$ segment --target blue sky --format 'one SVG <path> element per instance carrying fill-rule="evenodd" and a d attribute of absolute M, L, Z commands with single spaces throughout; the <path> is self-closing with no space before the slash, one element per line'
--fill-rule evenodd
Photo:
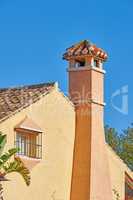
<path fill-rule="evenodd" d="M 105 108 L 105 123 L 121 130 L 128 126 L 133 120 L 133 110 L 132 106 L 133 96 L 133 76 L 133 68 L 133 61 L 132 57 L 133 51 L 133 41 L 132 37 L 133 33 L 133 0 L 114 0 L 110 1 L 102 0 L 72 0 L 65 1 L 61 0 L 51 1 L 37 0 L 39 1 L 31 0 L 1 0 L 0 3 L 0 81 L 0 87 L 12 86 L 37 83 L 58 80 L 62 91 L 67 91 L 67 75 L 66 71 L 67 63 L 61 59 L 65 49 L 74 43 L 84 39 L 88 39 L 95 43 L 107 51 L 109 55 L 109 59 L 105 66 L 106 72 L 107 70 L 105 81 L 105 100 L 107 104 Z M 129 111 L 123 114 L 117 110 L 111 103 L 112 94 L 117 94 L 113 100 L 113 104 L 120 109 L 121 105 L 122 97 L 119 94 L 119 90 L 124 86 L 128 86 Z M 126 94 L 123 98 L 126 102 Z"/>

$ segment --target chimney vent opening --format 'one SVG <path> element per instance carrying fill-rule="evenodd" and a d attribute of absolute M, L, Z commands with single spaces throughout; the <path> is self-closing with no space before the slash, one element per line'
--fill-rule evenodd
<path fill-rule="evenodd" d="M 76 60 L 76 68 L 83 67 L 85 66 L 85 60 Z"/>

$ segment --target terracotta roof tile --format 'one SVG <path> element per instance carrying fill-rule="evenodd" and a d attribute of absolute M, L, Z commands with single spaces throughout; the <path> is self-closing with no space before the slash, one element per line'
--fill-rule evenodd
<path fill-rule="evenodd" d="M 100 48 L 96 47 L 96 45 L 95 45 L 90 42 L 86 40 L 82 41 L 74 45 L 69 48 L 67 48 L 65 54 L 63 55 L 63 59 L 64 59 L 68 60 L 77 56 L 86 56 L 84 55 L 90 56 L 88 55 L 92 56 L 97 57 L 95 58 L 102 59 L 104 62 L 107 58 L 107 53 Z"/>
<path fill-rule="evenodd" d="M 0 89 L 0 121 L 2 121 L 6 119 L 11 115 L 15 113 L 16 111 L 26 107 L 29 105 L 30 105 L 40 99 L 41 96 L 48 93 L 55 85 L 55 83 L 45 83 L 43 84 L 33 85 L 21 87 L 12 88 L 8 88 Z"/>

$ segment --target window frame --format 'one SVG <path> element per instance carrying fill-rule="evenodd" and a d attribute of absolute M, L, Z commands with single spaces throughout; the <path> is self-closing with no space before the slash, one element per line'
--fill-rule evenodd
<path fill-rule="evenodd" d="M 20 128 L 15 128 L 15 147 L 18 148 L 19 148 L 19 153 L 18 151 L 17 156 L 22 156 L 27 157 L 33 159 L 42 159 L 42 132 L 26 129 Z M 22 138 L 24 139 L 24 143 L 22 142 Z M 22 149 L 22 145 L 24 145 L 23 147 Z M 19 135 L 20 137 L 20 138 L 18 137 Z M 34 140 L 35 142 L 35 143 L 33 142 Z"/>
<path fill-rule="evenodd" d="M 125 173 L 125 200 L 130 200 L 132 196 L 133 192 L 133 180 L 126 171 Z"/>

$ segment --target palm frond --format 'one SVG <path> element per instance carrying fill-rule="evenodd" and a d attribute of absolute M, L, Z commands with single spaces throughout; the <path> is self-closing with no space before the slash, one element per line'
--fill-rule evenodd
<path fill-rule="evenodd" d="M 5 135 L 1 132 L 0 133 L 0 155 L 1 155 L 3 151 L 7 140 L 7 136 Z"/>
<path fill-rule="evenodd" d="M 25 167 L 23 162 L 22 162 L 20 158 L 15 158 L 15 159 L 14 161 L 7 164 L 8 165 L 3 166 L 3 168 L 5 172 L 5 174 L 10 174 L 8 173 L 16 172 L 20 174 L 23 178 L 24 179 L 27 186 L 31 185 L 30 184 L 30 171 Z"/>
<path fill-rule="evenodd" d="M 8 151 L 8 152 L 3 154 L 0 158 L 0 170 L 6 162 L 14 155 L 18 152 L 18 149 L 17 148 L 13 148 L 9 150 Z"/>

